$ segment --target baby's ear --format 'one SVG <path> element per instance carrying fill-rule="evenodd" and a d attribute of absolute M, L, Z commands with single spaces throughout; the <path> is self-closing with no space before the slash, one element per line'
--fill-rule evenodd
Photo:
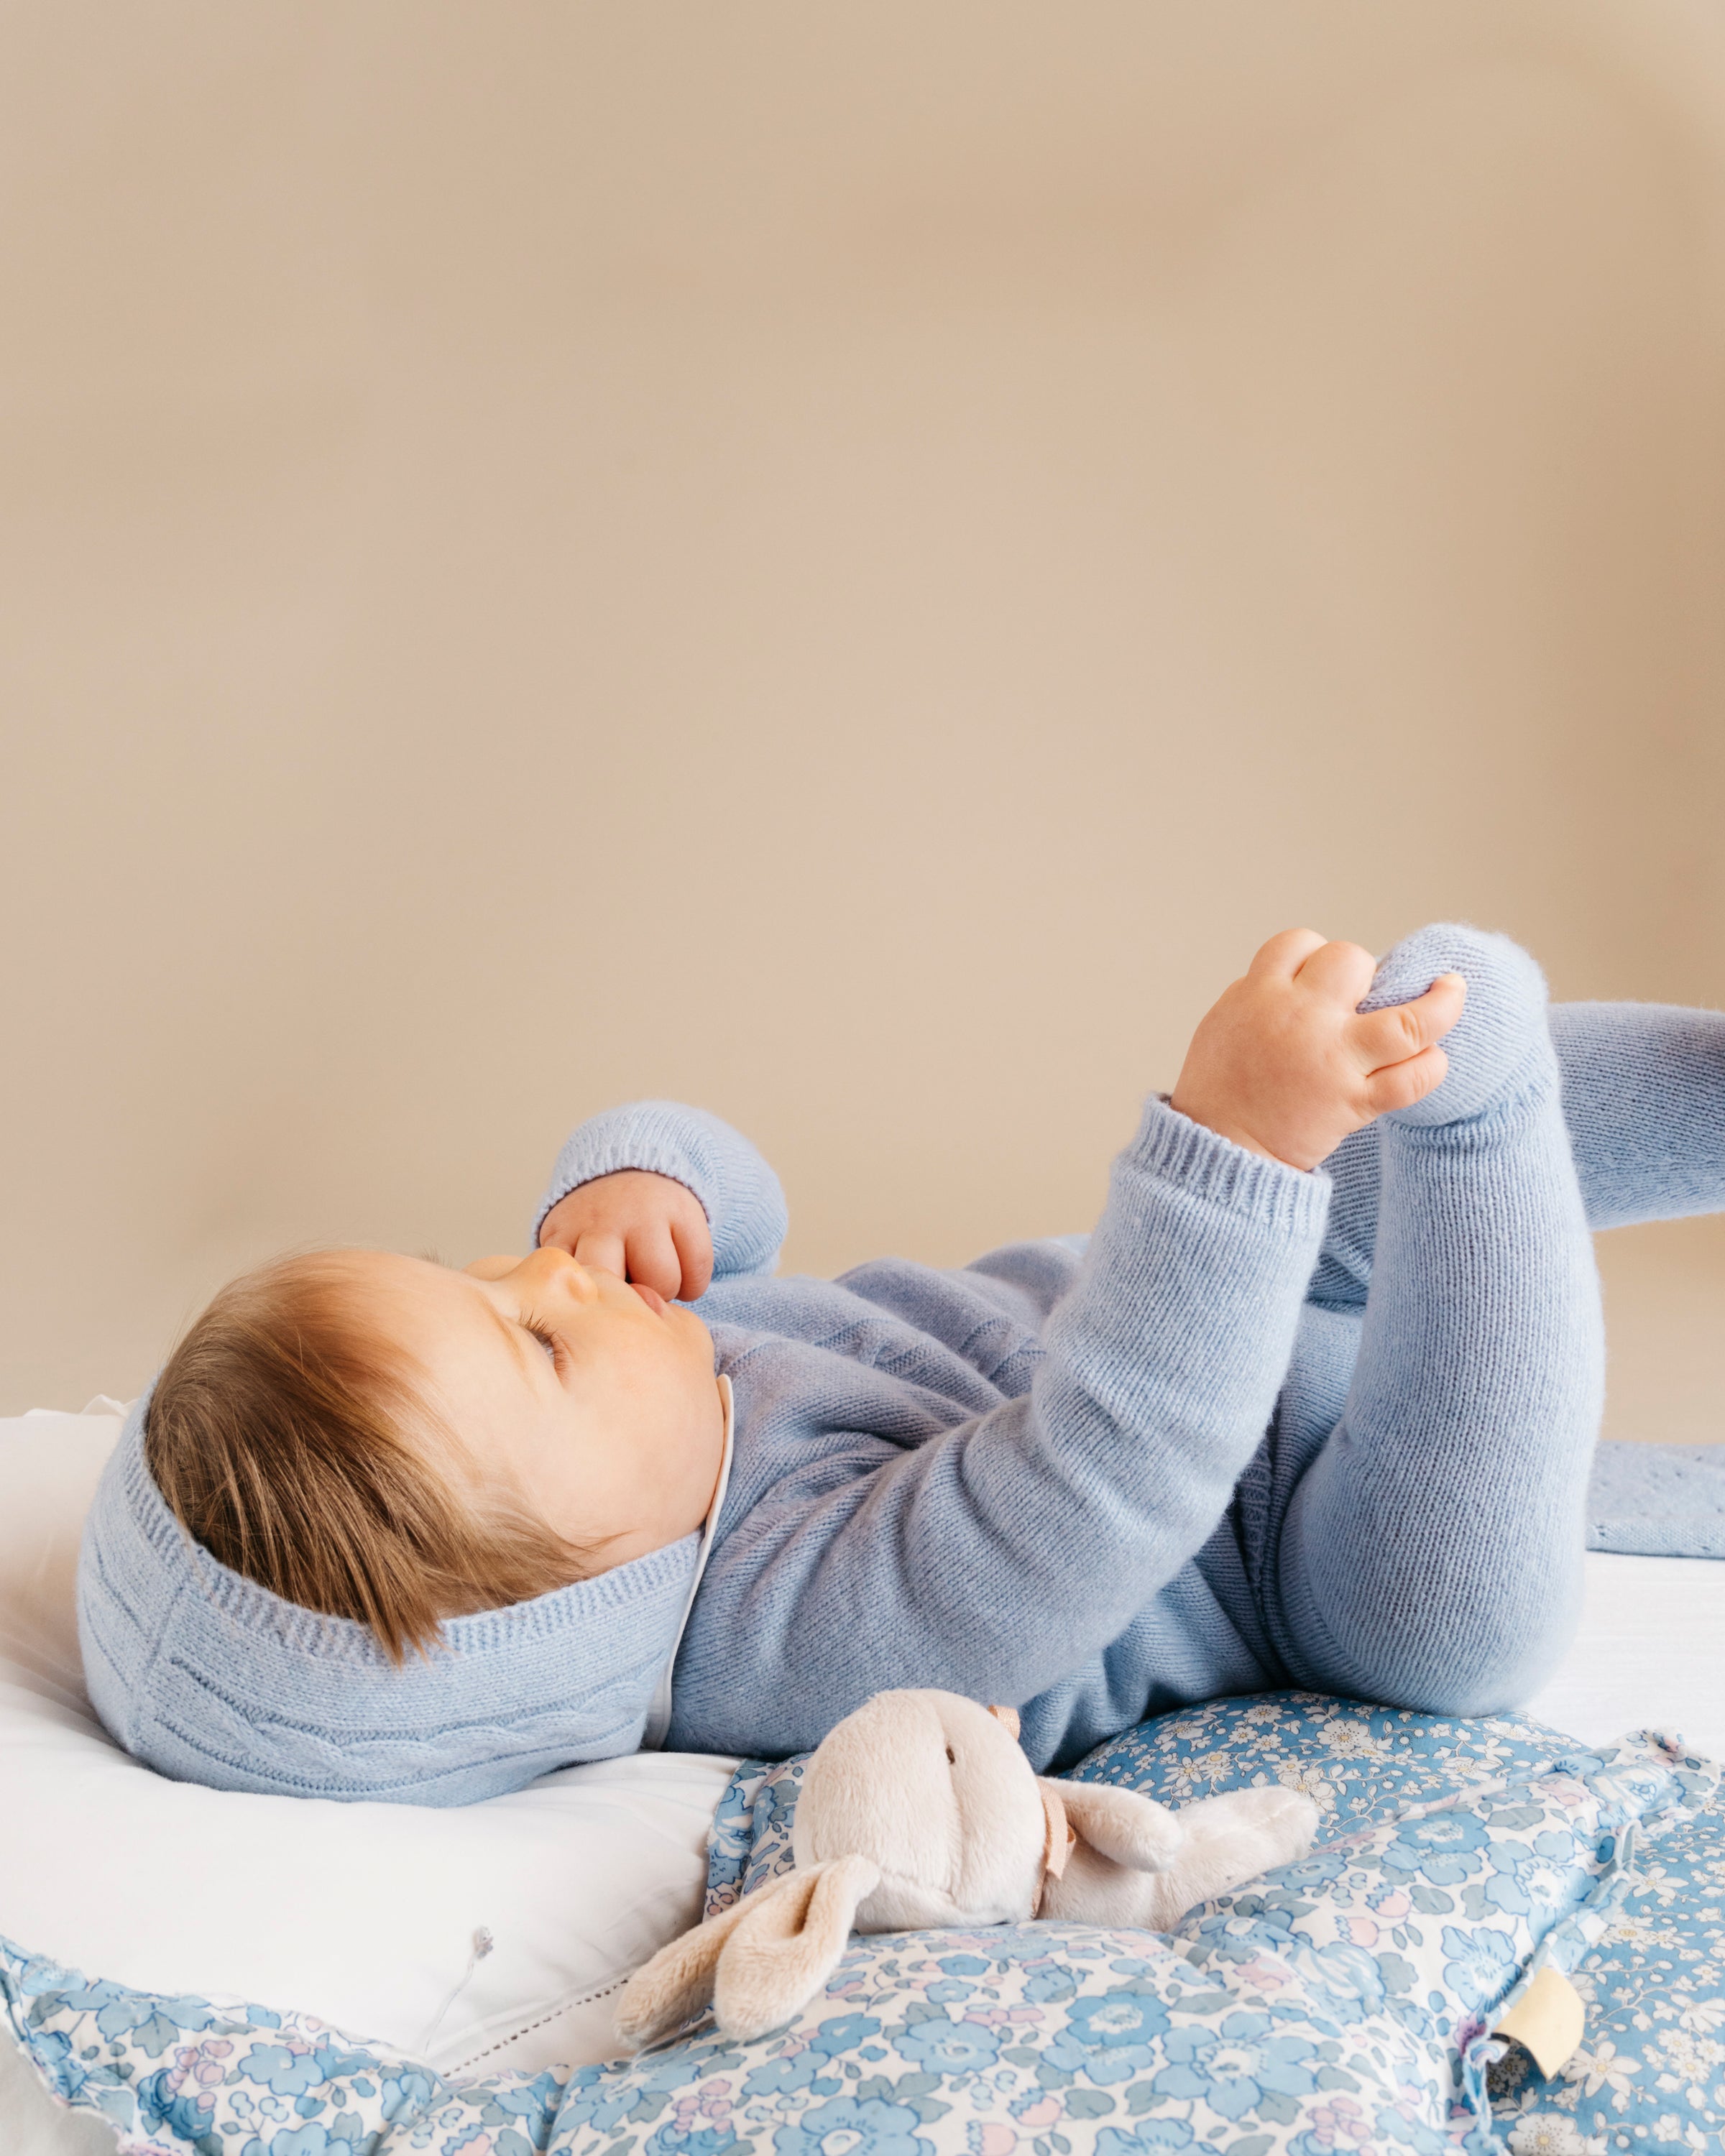
<path fill-rule="evenodd" d="M 870 1859 L 851 1856 L 787 1874 L 665 1948 L 631 1976 L 620 1997 L 615 2023 L 622 2039 L 637 2048 L 656 2041 L 691 2020 L 711 2000 L 721 2032 L 736 2041 L 748 2041 L 788 2020 L 820 1989 L 845 1953 L 858 1905 L 880 1881 L 880 1868 Z"/>
<path fill-rule="evenodd" d="M 1162 1805 L 1137 1793 L 1105 1784 L 1064 1779 L 1040 1784 L 1055 1793 L 1077 1839 L 1100 1856 L 1132 1871 L 1161 1871 L 1173 1861 L 1186 1836 L 1178 1816 Z"/>

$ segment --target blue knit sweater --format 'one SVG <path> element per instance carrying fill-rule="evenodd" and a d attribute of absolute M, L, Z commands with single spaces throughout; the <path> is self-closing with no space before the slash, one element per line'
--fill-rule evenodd
<path fill-rule="evenodd" d="M 1157 1101 L 1113 1169 L 1106 1211 L 1091 1238 L 1015 1244 L 953 1271 L 894 1259 L 863 1265 L 835 1281 L 767 1277 L 786 1229 L 783 1200 L 772 1170 L 736 1132 L 700 1111 L 656 1101 L 616 1110 L 580 1127 L 563 1150 L 539 1216 L 578 1184 L 623 1168 L 648 1168 L 683 1182 L 702 1200 L 713 1230 L 716 1278 L 698 1305 L 735 1392 L 737 1436 L 732 1475 L 677 1664 L 670 1743 L 678 1748 L 783 1753 L 807 1747 L 876 1689 L 928 1684 L 1023 1707 L 1024 1743 L 1039 1766 L 1071 1761 L 1106 1735 L 1163 1707 L 1286 1680 L 1251 1570 L 1276 1475 L 1265 1437 L 1281 1393 L 1300 1403 L 1302 1432 L 1318 1443 L 1336 1420 L 1351 1367 L 1358 1322 L 1304 1304 L 1323 1233 L 1330 1181 L 1246 1152 Z"/>

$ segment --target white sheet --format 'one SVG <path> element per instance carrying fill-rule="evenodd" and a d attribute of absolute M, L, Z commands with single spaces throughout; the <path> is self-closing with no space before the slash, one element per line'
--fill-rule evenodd
<path fill-rule="evenodd" d="M 1725 1758 L 1725 1561 L 1595 1553 L 1587 1554 L 1587 1599 L 1579 1636 L 1553 1679 L 1529 1705 L 1529 1712 L 1593 1744 L 1609 1742 L 1630 1730 L 1646 1727 L 1679 1736 L 1703 1756 Z"/>

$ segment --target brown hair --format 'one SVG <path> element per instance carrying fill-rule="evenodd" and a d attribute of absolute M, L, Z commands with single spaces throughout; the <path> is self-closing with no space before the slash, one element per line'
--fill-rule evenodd
<path fill-rule="evenodd" d="M 422 1371 L 404 1349 L 369 1323 L 339 1252 L 284 1259 L 230 1283 L 194 1322 L 160 1374 L 148 1409 L 145 1458 L 162 1496 L 188 1533 L 223 1565 L 297 1605 L 367 1625 L 393 1663 L 434 1644 L 444 1619 L 531 1599 L 583 1576 L 585 1556 L 520 1506 L 463 1495 L 429 1464 L 438 1455 L 459 1464 L 459 1443 L 425 1398 Z"/>

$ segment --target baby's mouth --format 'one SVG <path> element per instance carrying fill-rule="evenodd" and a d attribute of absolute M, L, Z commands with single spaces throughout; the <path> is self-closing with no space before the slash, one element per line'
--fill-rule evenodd
<path fill-rule="evenodd" d="M 642 1283 L 633 1281 L 628 1284 L 655 1315 L 664 1315 L 667 1308 L 666 1301 L 655 1290 Z"/>

